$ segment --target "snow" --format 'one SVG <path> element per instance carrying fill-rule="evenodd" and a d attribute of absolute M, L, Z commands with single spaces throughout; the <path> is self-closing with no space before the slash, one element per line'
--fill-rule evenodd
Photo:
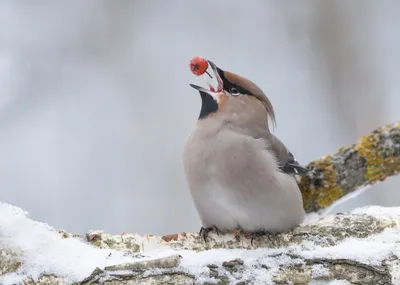
<path fill-rule="evenodd" d="M 65 239 L 55 230 L 46 224 L 34 221 L 27 217 L 27 213 L 19 208 L 0 202 L 0 248 L 5 245 L 9 248 L 20 248 L 24 254 L 22 258 L 24 264 L 16 273 L 0 276 L 0 285 L 16 284 L 27 277 L 37 280 L 42 273 L 53 274 L 66 278 L 67 281 L 72 282 L 80 281 L 90 275 L 96 267 L 103 268 L 110 265 L 126 262 L 132 262 L 135 258 L 122 256 L 125 253 L 112 250 L 104 250 L 95 247 L 78 239 L 72 238 Z"/>
<path fill-rule="evenodd" d="M 221 270 L 223 262 L 239 258 L 244 261 L 244 266 L 240 266 L 239 272 L 232 272 L 231 278 L 241 275 L 245 279 L 254 281 L 254 284 L 271 284 L 274 276 L 282 266 L 287 266 L 304 263 L 297 256 L 308 259 L 319 258 L 346 258 L 372 265 L 380 265 L 383 260 L 392 254 L 400 256 L 400 249 L 398 245 L 400 238 L 400 227 L 388 228 L 380 234 L 364 239 L 349 238 L 333 247 L 322 247 L 311 241 L 306 241 L 298 245 L 292 245 L 285 248 L 272 249 L 266 248 L 257 248 L 253 250 L 237 249 L 216 249 L 196 252 L 188 250 L 176 250 L 163 246 L 158 248 L 154 245 L 150 251 L 146 251 L 144 258 L 137 258 L 130 256 L 124 256 L 124 252 L 112 250 L 99 249 L 78 238 L 64 238 L 54 229 L 47 224 L 34 221 L 28 217 L 27 213 L 19 208 L 0 202 L 0 247 L 21 249 L 23 253 L 23 264 L 16 273 L 11 273 L 0 277 L 0 284 L 5 285 L 15 284 L 29 277 L 36 280 L 43 274 L 53 274 L 65 278 L 69 282 L 78 282 L 89 276 L 96 267 L 103 268 L 107 266 L 123 263 L 163 257 L 178 254 L 182 256 L 179 269 L 196 276 L 200 282 L 216 282 L 216 280 L 209 277 L 209 269 L 206 265 L 213 264 L 218 266 L 217 270 Z M 369 214 L 387 218 L 400 216 L 400 208 L 384 208 L 374 206 L 358 209 L 352 212 L 358 214 Z M 312 268 L 312 274 L 314 278 L 329 276 L 329 269 L 315 264 Z M 316 281 L 309 284 L 326 284 L 337 285 L 350 284 L 345 281 L 337 280 L 332 282 Z M 329 216 L 324 219 L 332 220 Z M 152 274 L 151 270 L 146 274 Z"/>
<path fill-rule="evenodd" d="M 271 281 L 274 275 L 279 269 L 280 266 L 286 266 L 304 263 L 299 259 L 294 259 L 287 255 L 285 255 L 285 249 L 263 249 L 248 250 L 242 249 L 217 249 L 198 252 L 190 251 L 179 251 L 179 254 L 183 257 L 180 266 L 188 273 L 201 277 L 202 282 L 212 282 L 213 280 L 207 277 L 209 274 L 208 264 L 214 264 L 221 268 L 224 261 L 234 260 L 238 258 L 244 261 L 246 265 L 245 271 L 240 273 L 243 279 L 253 280 L 255 284 L 265 284 L 266 281 Z M 266 270 L 263 266 L 264 266 L 272 270 Z"/>
<path fill-rule="evenodd" d="M 371 185 L 368 185 L 360 187 L 351 193 L 348 194 L 344 196 L 338 200 L 334 202 L 329 206 L 328 207 L 317 212 L 312 212 L 307 214 L 302 224 L 303 225 L 313 224 L 322 218 L 327 216 L 332 213 L 332 212 L 335 208 L 341 204 L 353 199 L 361 194 L 367 190 L 371 187 Z M 376 184 L 379 183 L 378 181 Z"/>
<path fill-rule="evenodd" d="M 345 242 L 339 243 L 338 245 L 330 247 L 322 247 L 314 245 L 306 246 L 307 250 L 300 249 L 295 251 L 304 257 L 309 258 L 341 258 L 354 260 L 372 265 L 381 265 L 381 261 L 388 257 L 390 254 L 400 255 L 400 247 L 397 245 L 400 238 L 400 228 L 398 227 L 386 229 L 380 234 L 365 239 L 351 238 L 353 237 L 347 238 Z M 369 206 L 353 210 L 352 214 L 366 214 L 381 218 L 400 217 L 400 207 L 389 207 Z"/>
<path fill-rule="evenodd" d="M 311 285 L 351 285 L 351 283 L 345 280 L 339 280 L 327 281 L 319 280 L 317 281 L 312 281 L 308 284 Z"/>
<path fill-rule="evenodd" d="M 313 212 L 311 213 L 306 214 L 304 221 L 303 220 L 302 225 L 305 225 L 312 224 L 320 220 L 322 216 L 320 213 Z"/>
<path fill-rule="evenodd" d="M 365 239 L 349 238 L 346 241 L 335 246 L 330 247 L 310 246 L 307 251 L 302 250 L 297 253 L 305 257 L 310 259 L 313 258 L 348 259 L 354 260 L 359 262 L 377 266 L 381 265 L 381 261 L 388 257 L 391 253 L 400 254 L 400 251 L 395 241 L 399 241 L 400 231 L 398 230 L 395 231 L 391 230 L 386 230 L 386 233 L 380 235 L 373 239 L 369 238 Z"/>
<path fill-rule="evenodd" d="M 312 272 L 312 276 L 313 278 L 328 277 L 329 275 L 329 269 L 324 266 L 325 265 L 320 264 L 316 264 L 311 267 Z"/>
<path fill-rule="evenodd" d="M 325 209 L 321 210 L 319 214 L 322 216 L 325 216 L 331 213 L 337 206 L 350 200 L 353 199 L 361 194 L 373 186 L 371 185 L 366 185 L 358 188 L 354 191 L 344 196 L 338 200 L 334 202 L 329 206 Z M 375 185 L 379 183 L 380 182 L 376 182 Z"/>
<path fill-rule="evenodd" d="M 400 212 L 399 207 L 389 207 L 371 206 L 367 206 L 369 207 L 364 207 L 353 210 L 352 213 L 357 214 L 363 214 L 372 215 L 376 217 L 400 217 Z"/>

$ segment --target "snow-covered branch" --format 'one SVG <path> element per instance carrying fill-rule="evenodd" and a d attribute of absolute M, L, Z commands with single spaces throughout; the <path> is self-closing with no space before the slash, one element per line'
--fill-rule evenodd
<path fill-rule="evenodd" d="M 313 177 L 302 177 L 299 183 L 303 196 L 304 206 L 307 212 L 314 212 L 327 207 L 344 196 L 368 185 L 374 184 L 400 172 L 400 121 L 392 124 L 381 127 L 364 136 L 356 143 L 350 146 L 340 148 L 336 153 L 311 162 L 308 166 L 313 169 L 318 174 Z"/>
<path fill-rule="evenodd" d="M 345 280 L 354 284 L 400 284 L 400 208 L 389 208 L 371 207 L 357 210 L 350 213 L 328 216 L 294 229 L 290 232 L 268 237 L 261 237 L 251 246 L 249 237 L 239 233 L 220 235 L 210 233 L 208 243 L 204 242 L 197 233 L 181 233 L 161 237 L 148 235 L 142 236 L 134 234 L 109 235 L 100 231 L 91 231 L 85 236 L 75 236 L 61 231 L 57 231 L 46 225 L 29 219 L 22 210 L 7 204 L 0 204 L 0 284 L 9 285 L 24 281 L 28 284 L 223 284 L 308 284 L 312 280 Z"/>

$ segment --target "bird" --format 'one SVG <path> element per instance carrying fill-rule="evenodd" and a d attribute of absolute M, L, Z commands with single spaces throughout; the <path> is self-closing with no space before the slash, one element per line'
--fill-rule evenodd
<path fill-rule="evenodd" d="M 295 176 L 307 176 L 310 170 L 300 165 L 292 153 L 270 130 L 270 125 L 276 126 L 276 118 L 273 106 L 269 99 L 255 83 L 240 75 L 221 69 L 208 59 L 207 61 L 217 82 L 216 88 L 209 84 L 207 88 L 192 84 L 189 85 L 199 92 L 201 99 L 201 108 L 196 124 L 184 144 L 182 156 L 183 167 L 192 198 L 202 224 L 200 232 L 205 242 L 208 232 L 214 230 L 219 234 L 239 230 L 251 233 L 251 245 L 257 237 L 268 234 L 274 234 L 287 231 L 301 224 L 305 217 L 302 197 Z"/>

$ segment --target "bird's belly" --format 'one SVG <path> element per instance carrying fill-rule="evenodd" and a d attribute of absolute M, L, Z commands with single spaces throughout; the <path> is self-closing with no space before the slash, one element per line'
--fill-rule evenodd
<path fill-rule="evenodd" d="M 206 227 L 215 226 L 221 230 L 221 231 L 234 229 L 238 227 L 240 223 L 244 218 L 245 215 L 249 215 L 245 209 L 244 205 L 239 198 L 240 195 L 235 195 L 234 191 L 221 185 L 218 181 L 213 180 L 206 184 L 200 193 L 203 198 L 198 198 L 208 200 L 207 203 L 202 203 L 203 207 L 198 211 Z"/>
<path fill-rule="evenodd" d="M 223 231 L 231 230 L 239 228 L 249 232 L 261 231 L 278 232 L 285 231 L 301 223 L 304 217 L 304 211 L 302 205 L 301 198 L 297 199 L 289 198 L 285 195 L 276 195 L 272 196 L 266 184 L 265 189 L 259 189 L 256 195 L 246 195 L 247 191 L 238 185 L 238 188 L 228 188 L 223 186 L 217 180 L 213 180 L 206 185 L 201 193 L 203 197 L 208 202 L 202 203 L 202 208 L 198 209 L 201 218 L 203 222 L 203 226 L 208 227 L 214 226 Z M 279 191 L 283 189 L 275 189 Z M 197 197 L 201 200 L 203 198 Z"/>

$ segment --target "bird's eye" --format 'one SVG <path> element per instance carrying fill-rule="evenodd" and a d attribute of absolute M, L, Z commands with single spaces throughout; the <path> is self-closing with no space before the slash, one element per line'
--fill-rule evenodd
<path fill-rule="evenodd" d="M 235 96 L 239 95 L 240 94 L 239 90 L 235 87 L 231 87 L 229 90 L 229 93 Z"/>

